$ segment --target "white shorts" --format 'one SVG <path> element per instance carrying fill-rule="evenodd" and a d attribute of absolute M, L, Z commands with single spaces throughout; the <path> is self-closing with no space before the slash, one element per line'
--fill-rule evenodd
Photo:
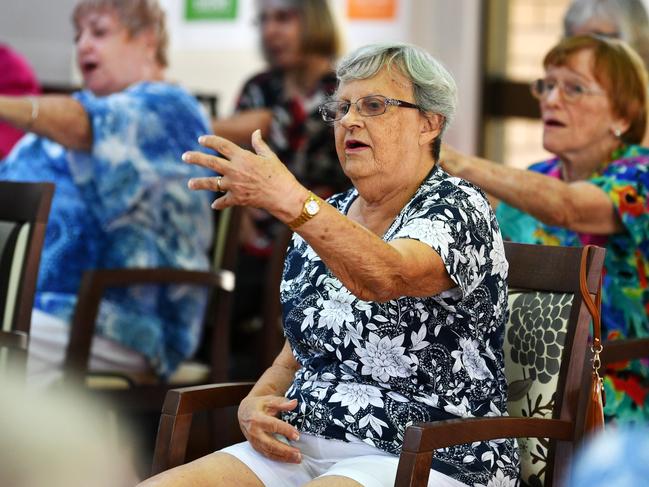
<path fill-rule="evenodd" d="M 62 378 L 62 367 L 69 338 L 69 326 L 64 320 L 34 308 L 32 314 L 28 352 L 27 380 L 30 385 L 37 388 L 46 387 L 56 382 Z M 110 339 L 95 335 L 92 342 L 90 361 L 90 370 L 112 372 L 119 371 L 137 373 L 151 372 L 146 357 Z"/>
<path fill-rule="evenodd" d="M 299 487 L 316 478 L 333 475 L 347 477 L 366 487 L 392 487 L 395 481 L 399 457 L 380 450 L 359 440 L 349 442 L 321 438 L 301 432 L 299 441 L 289 441 L 290 445 L 300 449 L 303 461 L 299 464 L 278 462 L 267 458 L 252 448 L 249 442 L 242 442 L 223 449 L 221 452 L 228 453 L 241 461 L 261 480 L 265 487 Z M 465 487 L 465 484 L 432 469 L 427 487 Z"/>

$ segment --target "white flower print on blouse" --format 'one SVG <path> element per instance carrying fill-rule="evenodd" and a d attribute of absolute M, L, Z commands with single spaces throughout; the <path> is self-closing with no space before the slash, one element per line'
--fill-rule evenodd
<path fill-rule="evenodd" d="M 459 341 L 461 351 L 452 351 L 451 356 L 455 358 L 455 362 L 452 371 L 456 374 L 463 366 L 471 379 L 484 380 L 493 377 L 486 364 L 485 360 L 481 357 L 477 341 L 461 338 Z"/>
<path fill-rule="evenodd" d="M 500 275 L 503 279 L 507 277 L 508 273 L 508 264 L 505 253 L 504 246 L 502 239 L 498 238 L 494 238 L 493 242 L 494 242 L 493 246 L 489 254 L 489 258 L 491 259 L 492 263 L 492 274 L 496 274 Z M 495 234 L 494 237 L 498 237 Z"/>
<path fill-rule="evenodd" d="M 486 485 L 477 483 L 473 483 L 473 487 L 516 487 L 520 484 L 517 478 L 511 478 L 503 473 L 502 469 L 498 469 L 494 478 L 490 479 Z"/>
<path fill-rule="evenodd" d="M 356 348 L 355 351 L 359 357 L 363 366 L 360 372 L 364 375 L 371 375 L 373 379 L 383 383 L 387 383 L 391 377 L 409 377 L 412 373 L 411 367 L 412 361 L 408 356 L 404 355 L 405 348 L 401 346 L 405 336 L 400 335 L 392 339 L 386 336 L 382 338 L 370 331 L 365 348 Z"/>
<path fill-rule="evenodd" d="M 341 383 L 336 386 L 334 394 L 330 397 L 329 402 L 340 402 L 342 406 L 346 406 L 351 414 L 356 414 L 361 410 L 365 410 L 370 404 L 382 408 L 384 404 L 381 395 L 380 390 L 376 387 L 369 385 L 353 383 Z"/>
<path fill-rule="evenodd" d="M 411 232 L 421 235 L 423 240 L 430 242 L 434 242 L 433 246 L 439 249 L 441 257 L 445 259 L 449 252 L 449 245 L 454 241 L 451 231 L 451 229 L 446 221 L 437 220 L 433 221 L 421 218 L 422 219 L 416 219 L 409 223 L 408 227 Z"/>
<path fill-rule="evenodd" d="M 354 316 L 352 312 L 352 304 L 355 298 L 352 294 L 345 290 L 337 291 L 333 290 L 329 292 L 329 299 L 321 299 L 317 302 L 322 308 L 319 315 L 318 323 L 318 327 L 325 327 L 334 331 L 335 334 L 339 334 L 341 329 L 346 323 L 350 323 L 354 320 Z"/>
<path fill-rule="evenodd" d="M 436 295 L 422 297 L 404 296 L 385 302 L 363 301 L 352 294 L 313 251 L 306 241 L 296 235 L 288 249 L 283 280 L 292 284 L 282 287 L 284 330 L 300 368 L 286 394 L 288 399 L 298 399 L 298 408 L 282 414 L 282 418 L 303 432 L 344 441 L 356 438 L 396 456 L 400 453 L 406 427 L 412 423 L 444 420 L 457 417 L 480 417 L 506 414 L 506 389 L 502 345 L 507 306 L 507 264 L 495 216 L 479 191 L 465 182 L 435 168 L 382 236 L 386 242 L 403 238 L 417 240 L 429 246 L 441 257 L 447 272 L 457 286 Z M 515 440 L 507 439 L 497 444 L 488 441 L 456 446 L 436 452 L 431 467 L 468 485 L 483 484 L 518 475 L 518 454 Z M 344 214 L 358 195 L 355 189 L 328 200 L 335 207 Z"/>

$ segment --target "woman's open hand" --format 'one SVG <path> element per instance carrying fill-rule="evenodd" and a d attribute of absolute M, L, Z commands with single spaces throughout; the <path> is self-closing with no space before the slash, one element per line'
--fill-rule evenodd
<path fill-rule="evenodd" d="M 273 396 L 248 396 L 241 402 L 238 411 L 238 418 L 241 429 L 246 438 L 257 451 L 274 460 L 289 463 L 300 463 L 301 457 L 299 449 L 288 445 L 276 438 L 275 434 L 282 435 L 288 439 L 296 441 L 299 437 L 299 433 L 296 428 L 277 417 L 280 412 L 293 410 L 298 404 L 295 399 L 289 401 L 285 397 Z"/>
<path fill-rule="evenodd" d="M 191 190 L 207 190 L 224 193 L 211 204 L 214 209 L 221 209 L 231 206 L 246 206 L 265 209 L 278 218 L 285 212 L 295 211 L 296 203 L 298 207 L 304 199 L 305 190 L 287 168 L 261 138 L 260 130 L 255 130 L 251 140 L 255 153 L 244 149 L 224 138 L 211 135 L 202 136 L 199 140 L 200 144 L 216 151 L 219 156 L 194 151 L 183 153 L 183 160 L 188 163 L 198 165 L 213 170 L 223 176 L 196 178 L 190 180 L 188 185 Z"/>

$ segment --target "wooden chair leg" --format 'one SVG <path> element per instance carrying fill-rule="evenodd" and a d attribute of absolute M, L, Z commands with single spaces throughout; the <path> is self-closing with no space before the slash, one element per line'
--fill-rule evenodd
<path fill-rule="evenodd" d="M 427 484 L 430 473 L 431 465 L 433 456 L 433 452 L 416 453 L 404 451 L 401 452 L 395 483 L 395 487 L 413 487 Z"/>
<path fill-rule="evenodd" d="M 159 430 L 158 434 L 160 439 L 156 443 L 152 468 L 152 476 L 156 474 L 184 463 L 192 420 L 192 414 L 171 415 L 163 412 L 160 419 Z"/>

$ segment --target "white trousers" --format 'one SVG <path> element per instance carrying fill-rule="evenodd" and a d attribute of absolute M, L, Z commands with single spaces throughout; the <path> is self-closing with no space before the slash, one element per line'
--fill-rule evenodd
<path fill-rule="evenodd" d="M 267 458 L 252 448 L 249 442 L 243 442 L 220 450 L 237 458 L 255 473 L 266 487 L 299 487 L 318 477 L 335 475 L 349 478 L 366 487 L 393 487 L 396 476 L 399 457 L 378 449 L 359 440 L 349 442 L 321 438 L 301 432 L 299 441 L 287 441 L 291 445 L 301 450 L 302 462 L 298 464 L 279 462 Z M 427 487 L 466 487 L 464 484 L 437 471 L 431 470 Z"/>
<path fill-rule="evenodd" d="M 30 385 L 37 388 L 46 387 L 62 378 L 62 367 L 69 338 L 69 327 L 67 323 L 59 318 L 33 308 L 28 353 L 27 380 Z M 93 339 L 89 366 L 92 371 L 146 373 L 151 371 L 148 363 L 144 356 L 110 339 L 95 335 Z"/>

